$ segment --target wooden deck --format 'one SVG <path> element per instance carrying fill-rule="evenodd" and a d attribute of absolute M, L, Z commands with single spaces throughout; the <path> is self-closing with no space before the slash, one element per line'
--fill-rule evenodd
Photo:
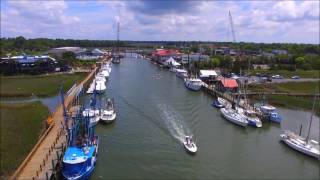
<path fill-rule="evenodd" d="M 63 150 L 66 146 L 66 132 L 64 126 L 63 108 L 61 104 L 52 115 L 54 122 L 45 132 L 31 151 L 19 167 L 15 172 L 9 179 L 45 179 L 50 178 L 56 165 L 58 161 L 62 156 Z M 72 103 L 75 97 L 77 92 L 87 83 L 87 81 L 91 79 L 97 69 L 96 67 L 82 82 L 72 89 L 69 93 L 65 98 L 65 104 L 68 108 Z"/>

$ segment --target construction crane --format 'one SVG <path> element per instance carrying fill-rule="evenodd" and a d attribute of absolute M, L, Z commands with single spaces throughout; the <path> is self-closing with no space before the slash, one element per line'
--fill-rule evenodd
<path fill-rule="evenodd" d="M 231 29 L 233 40 L 233 42 L 236 42 L 236 39 L 235 34 L 233 21 L 232 16 L 230 10 L 229 11 L 229 18 Z"/>

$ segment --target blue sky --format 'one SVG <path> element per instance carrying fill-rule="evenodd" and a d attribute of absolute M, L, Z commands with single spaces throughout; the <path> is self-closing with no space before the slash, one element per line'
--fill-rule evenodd
<path fill-rule="evenodd" d="M 230 25 L 228 18 L 228 10 L 232 13 L 237 41 L 252 42 L 263 42 L 268 43 L 277 42 L 300 43 L 308 43 L 319 44 L 319 1 L 221 1 L 177 0 L 168 1 L 148 0 L 108 1 L 110 0 L 82 1 L 32 1 L 14 0 L 10 1 L 1 1 L 1 37 L 7 37 L 24 36 L 28 38 L 36 38 L 40 37 L 55 38 L 94 39 L 116 39 L 116 21 L 120 20 L 121 28 L 120 38 L 126 40 L 184 40 L 207 41 L 231 41 Z"/>

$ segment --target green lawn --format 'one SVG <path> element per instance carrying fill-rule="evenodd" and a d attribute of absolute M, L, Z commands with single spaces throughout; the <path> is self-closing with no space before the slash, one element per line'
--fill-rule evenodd
<path fill-rule="evenodd" d="M 1 126 L 1 145 L 0 149 L 1 155 L 1 179 L 6 179 L 18 166 L 24 159 L 36 143 L 45 124 L 44 120 L 47 118 L 49 113 L 47 108 L 40 103 L 42 102 L 34 102 L 36 103 L 20 104 L 0 104 Z"/>
<path fill-rule="evenodd" d="M 12 97 L 23 96 L 25 97 L 35 95 L 41 97 L 45 97 L 55 95 L 58 93 L 60 85 L 63 84 L 65 91 L 71 87 L 75 82 L 80 82 L 85 77 L 86 73 L 77 73 L 73 74 L 48 75 L 30 76 L 31 75 L 19 76 L 0 76 L 1 83 L 0 92 L 0 96 L 5 97 Z"/>
<path fill-rule="evenodd" d="M 250 70 L 250 74 L 255 75 L 256 73 L 267 74 L 274 75 L 278 74 L 284 76 L 282 77 L 290 78 L 295 75 L 297 75 L 301 77 L 302 78 L 320 78 L 320 75 L 319 70 L 298 70 L 294 71 L 282 70 Z"/>
<path fill-rule="evenodd" d="M 315 89 L 317 88 L 317 92 L 319 92 L 319 82 L 289 82 L 285 83 L 281 83 L 265 84 L 250 85 L 248 89 L 253 92 L 281 92 L 302 93 L 306 93 L 313 94 L 315 93 Z M 313 98 L 314 97 L 296 97 L 292 96 L 276 95 L 268 95 L 267 98 L 268 102 L 273 105 L 287 108 L 294 109 L 312 110 Z M 319 109 L 316 113 L 320 115 Z M 255 97 L 256 99 L 259 97 Z M 319 104 L 317 107 L 319 108 Z"/>
<path fill-rule="evenodd" d="M 270 83 L 262 84 L 250 85 L 249 88 L 249 90 L 256 92 L 284 92 L 299 93 L 303 93 L 314 94 L 316 87 L 319 92 L 319 86 L 320 82 L 319 81 L 317 82 L 294 82 L 278 83 L 274 83 L 268 84 Z"/>

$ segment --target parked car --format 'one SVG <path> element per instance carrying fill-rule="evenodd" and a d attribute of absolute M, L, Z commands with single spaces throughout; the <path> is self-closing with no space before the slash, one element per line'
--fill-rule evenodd
<path fill-rule="evenodd" d="M 300 77 L 296 75 L 294 76 L 292 76 L 291 79 L 300 79 Z"/>
<path fill-rule="evenodd" d="M 283 79 L 283 76 L 277 75 L 273 75 L 272 78 L 275 79 Z"/>

